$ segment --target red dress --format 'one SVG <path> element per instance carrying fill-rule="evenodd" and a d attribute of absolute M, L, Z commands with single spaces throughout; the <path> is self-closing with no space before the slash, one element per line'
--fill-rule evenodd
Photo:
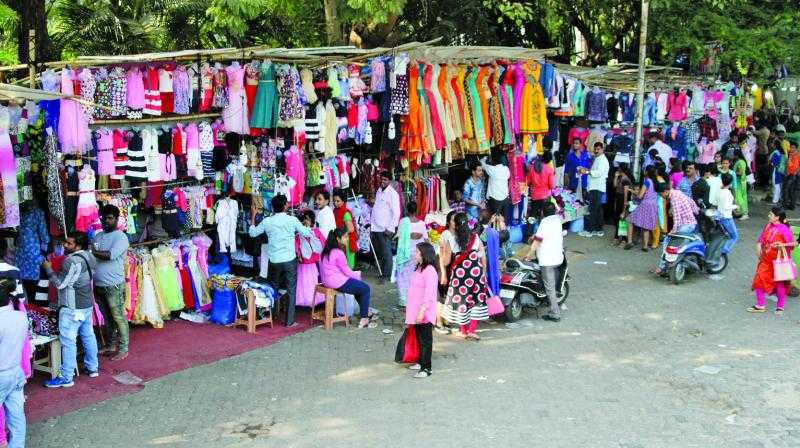
<path fill-rule="evenodd" d="M 773 262 L 778 257 L 779 249 L 771 247 L 775 242 L 786 243 L 793 241 L 793 235 L 790 229 L 787 225 L 781 223 L 773 224 L 769 223 L 765 227 L 760 236 L 758 241 L 761 247 L 761 254 L 751 286 L 752 290 L 759 289 L 764 291 L 768 294 L 772 294 L 775 289 L 776 282 L 774 280 Z M 787 253 L 791 256 L 792 247 L 786 247 Z"/>

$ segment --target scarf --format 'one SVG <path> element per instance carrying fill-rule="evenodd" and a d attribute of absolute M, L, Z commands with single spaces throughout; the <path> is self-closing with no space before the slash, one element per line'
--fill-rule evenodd
<path fill-rule="evenodd" d="M 398 237 L 397 249 L 397 253 L 395 257 L 395 266 L 398 267 L 405 265 L 411 258 L 411 241 L 410 234 L 411 236 L 410 225 L 410 218 L 406 217 L 400 220 L 397 233 Z"/>
<path fill-rule="evenodd" d="M 487 274 L 488 286 L 493 295 L 499 295 L 500 291 L 500 253 L 499 234 L 497 230 L 492 228 L 486 228 L 485 232 L 487 249 Z"/>
<path fill-rule="evenodd" d="M 345 227 L 344 219 L 345 215 L 349 213 L 351 217 L 352 223 L 354 227 L 354 232 L 349 234 L 349 246 L 351 253 L 356 253 L 357 249 L 357 233 L 355 230 L 356 227 L 355 218 L 352 212 L 344 205 L 341 207 L 334 208 L 334 212 L 335 220 L 337 228 L 341 228 Z"/>

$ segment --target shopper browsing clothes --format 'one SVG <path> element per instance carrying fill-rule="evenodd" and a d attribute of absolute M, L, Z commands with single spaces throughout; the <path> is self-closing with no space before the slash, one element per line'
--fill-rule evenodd
<path fill-rule="evenodd" d="M 722 183 L 722 187 L 719 192 L 717 198 L 717 207 L 720 217 L 720 224 L 728 234 L 729 237 L 723 246 L 721 254 L 729 254 L 733 247 L 738 240 L 738 232 L 732 215 L 733 211 L 740 207 L 734 203 L 734 198 L 731 192 L 731 186 L 733 182 L 733 177 L 727 173 L 721 176 Z"/>
<path fill-rule="evenodd" d="M 97 263 L 91 253 L 87 252 L 88 238 L 84 232 L 72 231 L 65 240 L 64 245 L 66 256 L 60 269 L 56 274 L 47 260 L 42 265 L 47 273 L 50 282 L 58 291 L 58 315 L 59 339 L 62 346 L 62 364 L 57 377 L 44 383 L 49 388 L 73 387 L 73 379 L 77 369 L 77 339 L 79 335 L 84 351 L 84 366 L 90 379 L 99 376 L 99 367 L 97 341 L 93 329 L 93 319 L 94 299 L 91 286 L 93 274 L 97 278 Z"/>
<path fill-rule="evenodd" d="M 478 235 L 470 230 L 466 214 L 460 213 L 455 216 L 455 227 L 454 240 L 460 251 L 457 255 L 453 255 L 451 264 L 452 268 L 442 318 L 447 321 L 460 326 L 460 335 L 465 338 L 477 341 L 481 339 L 477 334 L 478 321 L 489 319 L 487 303 L 489 292 L 485 268 L 487 264 L 485 249 Z"/>
<path fill-rule="evenodd" d="M 554 204 L 548 202 L 544 207 L 545 218 L 541 222 L 534 237 L 526 259 L 531 260 L 535 256 L 542 271 L 542 277 L 550 305 L 550 312 L 542 318 L 556 323 L 561 320 L 561 312 L 556 291 L 557 287 L 557 280 L 560 275 L 560 267 L 564 260 L 562 223 Z"/>
<path fill-rule="evenodd" d="M 360 309 L 360 317 L 359 328 L 366 328 L 370 322 L 369 310 L 371 291 L 370 286 L 361 279 L 360 272 L 351 270 L 347 262 L 344 250 L 349 240 L 345 229 L 337 228 L 330 235 L 322 252 L 320 264 L 320 274 L 323 285 L 343 293 L 354 295 Z"/>
<path fill-rule="evenodd" d="M 605 195 L 607 179 L 609 172 L 609 165 L 608 160 L 604 153 L 604 148 L 603 143 L 599 142 L 594 144 L 594 159 L 592 163 L 591 169 L 581 168 L 580 173 L 588 175 L 588 189 L 589 214 L 585 220 L 585 230 L 579 234 L 584 237 L 604 236 L 603 228 L 604 224 L 603 207 L 602 197 Z"/>
<path fill-rule="evenodd" d="M 797 244 L 787 223 L 786 213 L 781 209 L 775 206 L 768 215 L 768 222 L 758 239 L 758 244 L 756 250 L 758 261 L 755 274 L 751 285 L 756 297 L 756 304 L 746 310 L 752 313 L 762 313 L 766 311 L 765 300 L 766 296 L 773 294 L 777 296 L 776 314 L 780 315 L 783 313 L 786 295 L 791 285 L 789 281 L 774 281 L 774 263 L 783 248 L 790 257 L 792 250 Z"/>
<path fill-rule="evenodd" d="M 414 255 L 417 245 L 422 242 L 427 240 L 427 227 L 424 221 L 417 218 L 417 204 L 413 202 L 406 203 L 407 216 L 401 220 L 398 229 L 397 253 L 395 258 L 396 280 L 399 297 L 399 306 L 403 307 L 406 306 L 406 300 L 409 289 L 411 277 L 416 268 L 417 263 Z"/>
<path fill-rule="evenodd" d="M 118 229 L 119 208 L 107 203 L 101 210 L 102 232 L 98 232 L 93 239 L 93 247 L 91 252 L 98 262 L 94 274 L 95 296 L 105 317 L 107 337 L 110 347 L 104 347 L 101 353 L 113 355 L 113 360 L 122 360 L 127 358 L 129 350 L 129 328 L 125 312 L 125 260 L 129 246 L 128 237 Z M 86 245 L 80 249 L 89 249 Z"/>
<path fill-rule="evenodd" d="M 327 238 L 330 232 L 337 227 L 336 220 L 333 209 L 329 205 L 331 197 L 327 191 L 320 191 L 315 196 L 316 216 L 315 220 L 317 225 L 322 233 L 323 237 Z"/>
<path fill-rule="evenodd" d="M 371 214 L 371 237 L 373 246 L 380 265 L 381 284 L 390 278 L 392 270 L 392 254 L 391 243 L 400 220 L 401 214 L 399 195 L 391 185 L 390 173 L 385 171 L 381 173 L 381 187 L 376 191 L 374 204 Z"/>
<path fill-rule="evenodd" d="M 12 298 L 16 289 L 16 283 L 13 279 L 3 278 L 0 282 L 0 406 L 5 412 L 5 424 L 0 427 L 0 432 L 5 433 L 6 424 L 9 430 L 8 448 L 25 448 L 26 420 L 24 409 L 24 396 L 23 389 L 26 381 L 24 372 L 21 366 L 23 353 L 28 334 L 28 319 L 24 312 L 15 310 L 12 302 Z"/>
<path fill-rule="evenodd" d="M 492 214 L 499 214 L 505 217 L 508 216 L 509 206 L 509 180 L 511 176 L 508 166 L 504 165 L 502 161 L 502 153 L 498 151 L 493 151 L 491 158 L 491 164 L 486 164 L 486 158 L 481 159 L 481 164 L 483 171 L 488 175 L 488 183 L 486 192 L 487 206 Z"/>
<path fill-rule="evenodd" d="M 432 372 L 431 360 L 432 354 L 432 331 L 437 314 L 438 280 L 438 260 L 433 246 L 427 242 L 420 242 L 414 249 L 414 257 L 415 269 L 411 277 L 409 293 L 407 297 L 406 318 L 406 324 L 414 325 L 416 334 L 420 347 L 420 356 L 419 363 L 412 365 L 409 369 L 418 371 L 413 377 L 418 378 L 427 378 Z"/>
<path fill-rule="evenodd" d="M 485 198 L 485 191 L 483 179 L 483 168 L 479 162 L 473 162 L 470 166 L 470 171 L 471 175 L 465 182 L 463 189 L 463 196 L 466 211 L 472 219 L 477 219 L 479 215 L 479 211 L 486 207 Z"/>
<path fill-rule="evenodd" d="M 313 236 L 310 228 L 303 225 L 297 218 L 286 213 L 287 197 L 279 194 L 272 198 L 271 203 L 274 215 L 265 218 L 256 226 L 254 215 L 249 229 L 249 236 L 253 238 L 266 233 L 268 240 L 266 249 L 271 272 L 275 274 L 275 278 L 271 280 L 276 288 L 282 281 L 286 284 L 288 303 L 286 309 L 285 325 L 290 327 L 296 325 L 294 320 L 296 299 L 297 273 L 297 261 L 295 245 L 295 236 L 299 233 L 303 238 Z"/>

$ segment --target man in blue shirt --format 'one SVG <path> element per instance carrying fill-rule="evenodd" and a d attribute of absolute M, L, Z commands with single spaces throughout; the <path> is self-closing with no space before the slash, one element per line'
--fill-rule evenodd
<path fill-rule="evenodd" d="M 283 195 L 276 195 L 271 202 L 274 215 L 265 218 L 256 226 L 254 222 L 254 216 L 248 234 L 254 238 L 264 233 L 268 236 L 267 255 L 272 269 L 275 274 L 275 279 L 269 278 L 277 289 L 282 279 L 287 283 L 288 304 L 286 314 L 285 325 L 290 327 L 295 325 L 294 318 L 296 297 L 297 267 L 295 243 L 296 234 L 308 237 L 312 235 L 311 229 L 306 227 L 295 217 L 286 214 L 287 198 Z"/>
<path fill-rule="evenodd" d="M 692 186 L 699 178 L 694 162 L 684 161 L 684 176 L 681 180 L 678 185 L 678 189 L 688 197 L 692 197 Z"/>
<path fill-rule="evenodd" d="M 470 165 L 471 177 L 465 182 L 463 190 L 464 201 L 467 206 L 466 209 L 468 215 L 476 220 L 479 216 L 479 210 L 485 208 L 485 204 L 483 176 L 483 170 L 481 164 L 476 161 Z"/>
<path fill-rule="evenodd" d="M 564 184 L 573 192 L 577 191 L 580 179 L 580 184 L 585 196 L 588 185 L 588 174 L 578 175 L 578 170 L 582 167 L 587 169 L 591 168 L 592 161 L 582 144 L 581 140 L 577 138 L 573 140 L 573 146 L 566 159 L 564 171 L 566 179 Z"/>

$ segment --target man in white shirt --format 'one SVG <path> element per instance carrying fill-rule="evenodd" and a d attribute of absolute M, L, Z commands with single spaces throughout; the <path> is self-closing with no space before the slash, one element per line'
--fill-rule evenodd
<path fill-rule="evenodd" d="M 334 230 L 336 227 L 335 217 L 333 211 L 329 205 L 330 199 L 330 194 L 324 190 L 317 193 L 315 197 L 316 215 L 316 223 L 324 237 L 327 239 L 330 231 Z"/>
<path fill-rule="evenodd" d="M 604 153 L 604 146 L 602 142 L 596 142 L 593 149 L 594 153 L 594 158 L 590 171 L 582 167 L 581 172 L 588 175 L 588 187 L 589 215 L 586 217 L 584 230 L 579 234 L 584 237 L 604 236 L 603 228 L 604 222 L 602 198 L 606 191 L 606 184 L 609 171 L 609 165 L 608 160 Z"/>
<path fill-rule="evenodd" d="M 492 165 L 486 163 L 486 158 L 481 159 L 481 164 L 483 171 L 488 175 L 488 184 L 486 193 L 488 210 L 493 214 L 499 214 L 506 219 L 509 206 L 509 187 L 510 171 L 508 167 L 502 164 L 501 155 L 499 151 L 492 152 Z"/>
<path fill-rule="evenodd" d="M 564 261 L 563 242 L 564 234 L 560 217 L 556 212 L 555 205 L 551 202 L 546 202 L 543 212 L 544 216 L 533 238 L 527 260 L 531 260 L 535 256 L 541 269 L 543 282 L 550 304 L 550 313 L 544 316 L 543 319 L 555 322 L 560 321 L 560 308 L 557 295 L 557 283 L 560 276 L 560 268 Z"/>
<path fill-rule="evenodd" d="M 391 244 L 401 216 L 399 196 L 392 186 L 389 172 L 385 171 L 381 173 L 381 186 L 376 192 L 374 205 L 371 212 L 371 223 L 370 234 L 375 252 L 377 256 L 381 271 L 381 283 L 390 278 L 392 271 L 392 255 Z"/>
<path fill-rule="evenodd" d="M 733 195 L 729 189 L 733 181 L 733 176 L 729 173 L 725 173 L 720 176 L 722 185 L 717 195 L 717 208 L 720 214 L 720 224 L 728 234 L 729 238 L 723 246 L 721 254 L 729 254 L 738 239 L 738 233 L 732 213 L 734 210 L 738 209 L 738 205 L 735 204 Z"/>
<path fill-rule="evenodd" d="M 708 164 L 710 165 L 705 174 L 704 173 L 704 178 L 709 187 L 709 201 L 712 206 L 717 206 L 718 193 L 722 186 L 722 182 L 720 177 L 719 172 L 715 164 Z"/>

